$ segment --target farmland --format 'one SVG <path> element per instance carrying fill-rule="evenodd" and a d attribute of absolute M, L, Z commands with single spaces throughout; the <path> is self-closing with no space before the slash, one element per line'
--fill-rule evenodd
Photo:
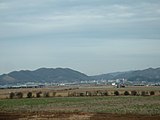
<path fill-rule="evenodd" d="M 85 96 L 105 96 L 107 95 L 112 96 L 116 95 L 113 93 L 116 91 L 118 91 L 119 95 L 124 95 L 125 90 L 126 91 L 131 95 L 133 91 L 136 91 L 136 95 L 139 96 L 140 96 L 143 94 L 144 94 L 143 96 L 147 95 L 151 95 L 151 91 L 152 93 L 153 91 L 155 96 L 160 96 L 160 87 L 151 87 L 153 86 L 147 87 L 143 86 L 137 87 L 133 86 L 132 88 L 131 86 L 123 88 L 118 88 L 111 86 L 79 86 L 81 87 L 73 86 L 53 87 L 55 86 L 51 87 L 37 88 L 29 88 L 11 89 L 0 89 L 0 99 L 5 99 L 10 97 L 10 93 L 13 92 L 13 93 L 17 93 L 21 92 L 23 94 L 23 98 L 27 98 L 27 95 L 30 91 L 32 94 L 32 98 L 35 98 L 37 93 L 41 93 L 40 96 L 41 97 L 47 96 L 44 94 L 48 93 L 48 96 L 51 97 L 68 97 L 68 96 L 72 97 Z"/>
<path fill-rule="evenodd" d="M 57 95 L 53 97 L 44 97 L 36 98 L 38 97 L 26 98 L 26 97 L 19 99 L 1 99 L 0 102 L 0 119 L 6 118 L 9 119 L 13 119 L 13 118 L 22 120 L 26 118 L 29 119 L 67 119 L 71 120 L 76 119 L 112 119 L 127 119 L 128 117 L 134 120 L 137 119 L 152 119 L 156 120 L 160 119 L 160 97 L 158 93 L 159 88 L 123 88 L 119 89 L 115 88 L 91 87 L 92 88 L 86 87 L 87 88 L 83 87 L 84 88 L 74 89 L 68 89 L 64 88 L 60 89 L 56 89 Z M 112 95 L 104 96 L 77 96 L 79 97 L 71 96 L 73 97 L 64 96 L 69 92 L 76 92 L 76 93 L 80 92 L 82 93 L 86 91 L 105 91 L 106 89 L 111 92 L 116 90 L 120 92 L 119 96 Z M 133 90 L 142 91 L 155 91 L 156 95 L 146 96 L 134 96 L 130 95 L 126 96 L 120 94 L 127 90 L 129 91 Z M 24 93 L 28 93 L 28 89 L 22 89 L 21 91 Z M 51 91 L 53 90 L 49 89 L 46 88 L 41 91 L 43 92 L 47 91 Z M 2 95 L 2 91 L 6 94 L 4 91 L 10 91 L 4 90 L 0 90 Z M 19 89 L 17 90 L 11 90 L 15 92 L 21 90 Z M 32 92 L 35 92 L 36 89 L 32 89 Z M 39 91 L 40 89 L 36 90 Z"/>
<path fill-rule="evenodd" d="M 0 100 L 0 110 L 3 111 L 7 111 L 12 112 L 16 111 L 27 112 L 41 112 L 45 111 L 56 112 L 86 112 L 105 113 L 109 113 L 128 114 L 144 114 L 155 115 L 160 114 L 160 97 L 158 96 L 146 97 L 142 97 L 126 96 L 128 97 L 122 96 L 110 96 L 106 97 L 63 97 L 47 98 L 43 98 L 23 99 L 8 99 Z"/>

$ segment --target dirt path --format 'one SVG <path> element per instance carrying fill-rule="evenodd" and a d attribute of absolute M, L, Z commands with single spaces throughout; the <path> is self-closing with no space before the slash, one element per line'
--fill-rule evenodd
<path fill-rule="evenodd" d="M 104 114 L 98 113 L 52 113 L 46 112 L 42 112 L 40 113 L 20 113 L 22 114 L 18 113 L 0 113 L 0 120 L 160 120 L 160 115 L 151 116 L 143 115 L 122 115 L 112 114 L 102 113 Z"/>

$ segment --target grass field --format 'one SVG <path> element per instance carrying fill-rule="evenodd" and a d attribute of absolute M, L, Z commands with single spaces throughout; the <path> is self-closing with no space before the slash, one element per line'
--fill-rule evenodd
<path fill-rule="evenodd" d="M 138 96 L 107 96 L 105 97 L 65 97 L 47 98 L 43 98 L 23 99 L 6 99 L 0 100 L 0 110 L 1 112 L 5 111 L 10 112 L 17 112 L 15 111 L 22 112 L 41 112 L 45 111 L 54 112 L 79 112 L 108 113 L 127 114 L 134 114 L 153 115 L 160 115 L 160 96 L 144 96 L 146 97 Z"/>

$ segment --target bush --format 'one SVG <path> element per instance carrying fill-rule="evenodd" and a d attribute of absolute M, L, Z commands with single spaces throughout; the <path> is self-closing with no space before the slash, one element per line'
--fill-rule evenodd
<path fill-rule="evenodd" d="M 80 93 L 80 96 L 84 96 L 84 93 Z"/>
<path fill-rule="evenodd" d="M 71 93 L 71 96 L 77 96 L 79 95 L 75 92 Z"/>
<path fill-rule="evenodd" d="M 28 92 L 27 94 L 27 98 L 32 98 L 32 92 Z"/>
<path fill-rule="evenodd" d="M 37 94 L 36 92 L 36 96 L 37 98 L 41 97 L 42 92 L 38 92 Z"/>
<path fill-rule="evenodd" d="M 146 92 L 144 91 L 142 91 L 141 94 L 142 96 L 146 96 Z"/>
<path fill-rule="evenodd" d="M 131 95 L 136 96 L 137 95 L 137 91 L 131 91 Z"/>
<path fill-rule="evenodd" d="M 114 95 L 118 96 L 120 94 L 118 93 L 120 92 L 116 91 L 115 90 Z"/>
<path fill-rule="evenodd" d="M 155 93 L 156 92 L 152 91 L 151 90 L 150 95 L 155 95 Z"/>
<path fill-rule="evenodd" d="M 43 95 L 45 96 L 43 97 L 49 97 L 49 92 L 45 92 Z"/>
<path fill-rule="evenodd" d="M 104 94 L 104 96 L 108 96 L 108 91 L 105 91 Z"/>
<path fill-rule="evenodd" d="M 53 97 L 57 96 L 56 95 L 56 92 L 53 92 Z"/>
<path fill-rule="evenodd" d="M 91 92 L 87 91 L 86 92 L 86 96 L 91 96 Z"/>
<path fill-rule="evenodd" d="M 127 90 L 126 92 L 125 90 L 124 95 L 130 95 L 130 94 Z"/>
<path fill-rule="evenodd" d="M 16 97 L 19 98 L 23 98 L 23 93 L 22 92 L 18 92 L 17 94 L 16 92 Z"/>
<path fill-rule="evenodd" d="M 104 96 L 105 93 L 103 91 L 99 93 L 101 94 L 99 95 Z"/>
<path fill-rule="evenodd" d="M 96 91 L 96 96 L 101 96 L 101 91 Z"/>
<path fill-rule="evenodd" d="M 13 99 L 15 97 L 15 93 L 11 92 L 9 96 L 10 99 Z"/>

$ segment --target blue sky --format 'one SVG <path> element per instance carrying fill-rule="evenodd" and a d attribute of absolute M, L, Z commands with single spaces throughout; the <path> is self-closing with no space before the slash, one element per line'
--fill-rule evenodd
<path fill-rule="evenodd" d="M 0 74 L 11 72 L 11 71 L 25 69 L 34 70 L 41 67 L 50 67 L 54 68 L 59 67 L 67 67 L 75 69 L 90 75 L 119 71 L 142 69 L 150 67 L 160 67 L 160 0 L 0 0 L 0 70 Z"/>

